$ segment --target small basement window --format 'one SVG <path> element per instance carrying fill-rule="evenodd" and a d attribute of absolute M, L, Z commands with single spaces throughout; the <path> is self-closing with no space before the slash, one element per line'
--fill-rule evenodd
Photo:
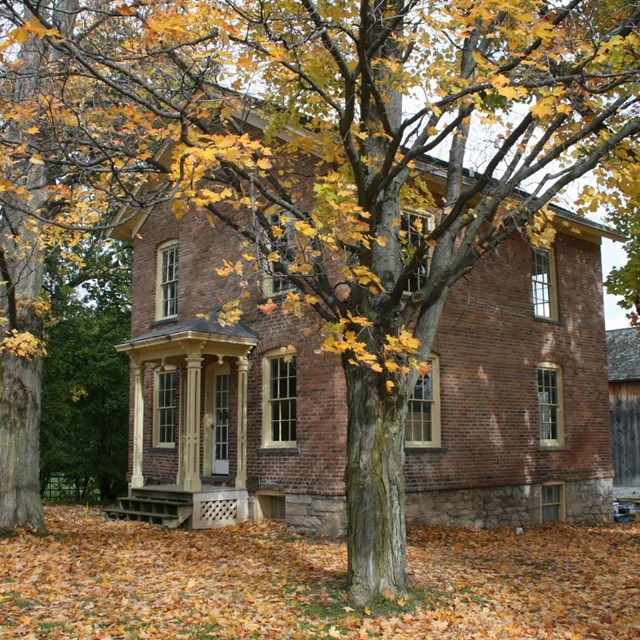
<path fill-rule="evenodd" d="M 548 483 L 541 486 L 541 522 L 565 521 L 565 487 L 563 483 Z"/>
<path fill-rule="evenodd" d="M 256 496 L 259 509 L 259 519 L 286 520 L 285 495 L 273 492 L 275 493 L 260 493 Z"/>

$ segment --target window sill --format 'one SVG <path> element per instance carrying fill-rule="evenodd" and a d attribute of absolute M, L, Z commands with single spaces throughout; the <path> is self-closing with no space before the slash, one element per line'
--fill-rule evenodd
<path fill-rule="evenodd" d="M 300 450 L 298 446 L 290 447 L 292 446 L 284 446 L 280 447 L 276 446 L 271 446 L 269 447 L 259 447 L 256 449 L 258 456 L 284 455 L 289 456 L 298 455 L 300 454 Z"/>
<path fill-rule="evenodd" d="M 570 447 L 563 443 L 551 443 L 547 444 L 543 443 L 538 443 L 538 451 L 569 451 Z"/>
<path fill-rule="evenodd" d="M 536 321 L 538 321 L 543 323 L 550 324 L 558 326 L 562 326 L 563 322 L 558 318 L 550 318 L 542 316 L 536 316 L 534 313 L 532 317 Z"/>
<path fill-rule="evenodd" d="M 422 454 L 430 453 L 439 454 L 444 454 L 448 452 L 448 448 L 440 446 L 428 446 L 410 445 L 405 447 L 404 452 L 413 454 L 417 453 Z"/>
<path fill-rule="evenodd" d="M 149 328 L 153 328 L 167 324 L 176 324 L 179 320 L 179 315 L 170 316 L 165 318 L 157 319 L 149 324 Z"/>
<path fill-rule="evenodd" d="M 173 445 L 155 445 L 151 448 L 151 452 L 154 453 L 162 452 L 167 453 L 176 451 L 176 447 L 174 443 Z"/>

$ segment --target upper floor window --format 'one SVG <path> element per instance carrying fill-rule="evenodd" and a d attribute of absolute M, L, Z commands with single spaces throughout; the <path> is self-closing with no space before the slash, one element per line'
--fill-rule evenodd
<path fill-rule="evenodd" d="M 154 446 L 161 447 L 175 447 L 179 421 L 179 375 L 177 371 L 157 371 L 155 377 L 154 428 Z"/>
<path fill-rule="evenodd" d="M 417 381 L 412 394 L 409 399 L 405 430 L 405 445 L 412 447 L 439 447 L 441 443 L 440 420 L 439 366 L 439 360 L 437 356 L 431 354 L 430 359 L 431 368 L 428 373 L 419 377 Z"/>
<path fill-rule="evenodd" d="M 273 213 L 269 218 L 274 239 L 269 242 L 271 252 L 267 257 L 265 267 L 268 277 L 265 283 L 265 295 L 270 296 L 282 294 L 292 289 L 293 285 L 286 276 L 276 265 L 282 266 L 286 269 L 291 262 L 291 255 L 294 250 L 294 241 L 295 231 L 293 220 L 280 213 Z"/>
<path fill-rule="evenodd" d="M 564 429 L 563 406 L 562 379 L 560 367 L 552 363 L 543 363 L 538 365 L 537 372 L 538 421 L 540 444 L 564 444 Z"/>
<path fill-rule="evenodd" d="M 538 248 L 532 248 L 532 274 L 531 278 L 533 311 L 535 316 L 541 318 L 558 319 L 555 265 L 554 255 L 551 250 Z"/>
<path fill-rule="evenodd" d="M 160 246 L 158 250 L 157 263 L 157 282 L 156 305 L 156 319 L 161 319 L 175 317 L 178 313 L 178 288 L 179 256 L 178 243 L 175 241 L 171 241 Z"/>
<path fill-rule="evenodd" d="M 402 212 L 401 223 L 401 234 L 404 242 L 403 259 L 403 264 L 407 265 L 412 258 L 417 248 L 423 244 L 430 231 L 429 226 L 430 216 L 425 213 L 406 210 Z M 406 287 L 406 292 L 411 293 L 419 290 L 425 283 L 428 276 L 429 268 L 429 252 L 420 260 Z"/>
<path fill-rule="evenodd" d="M 265 357 L 263 365 L 264 386 L 263 427 L 263 445 L 268 446 L 295 446 L 296 442 L 297 412 L 297 363 L 295 355 L 291 353 L 282 354 L 282 350 L 278 349 L 277 351 Z"/>

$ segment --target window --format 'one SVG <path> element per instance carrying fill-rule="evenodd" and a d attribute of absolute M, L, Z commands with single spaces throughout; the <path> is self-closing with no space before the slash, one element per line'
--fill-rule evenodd
<path fill-rule="evenodd" d="M 561 370 L 557 365 L 550 363 L 543 363 L 538 365 L 537 374 L 538 420 L 541 444 L 564 444 L 564 431 Z"/>
<path fill-rule="evenodd" d="M 265 295 L 269 296 L 282 294 L 292 289 L 294 287 L 284 274 L 274 267 L 277 262 L 286 267 L 291 263 L 290 257 L 291 253 L 294 249 L 294 242 L 295 228 L 292 220 L 281 213 L 270 214 L 269 218 L 275 239 L 269 242 L 271 250 L 276 255 L 272 256 L 276 260 L 271 260 L 267 259 L 265 268 L 268 276 L 265 286 Z"/>
<path fill-rule="evenodd" d="M 552 251 L 544 249 L 532 248 L 532 295 L 533 311 L 535 316 L 541 318 L 554 319 L 558 319 L 556 290 L 555 281 L 555 261 Z"/>
<path fill-rule="evenodd" d="M 401 235 L 405 244 L 402 258 L 404 264 L 408 264 L 415 252 L 416 248 L 423 244 L 429 232 L 429 216 L 424 213 L 409 211 L 403 211 L 401 221 Z M 410 278 L 406 288 L 406 293 L 411 293 L 420 289 L 425 283 L 428 275 L 429 267 L 429 257 L 428 253 L 419 262 L 416 270 Z"/>
<path fill-rule="evenodd" d="M 179 382 L 179 375 L 177 371 L 157 371 L 155 378 L 155 389 L 154 436 L 154 446 L 161 447 L 174 447 L 178 430 Z"/>
<path fill-rule="evenodd" d="M 178 244 L 173 241 L 160 246 L 158 251 L 157 266 L 158 271 L 157 276 L 156 317 L 159 320 L 176 316 L 178 312 L 178 282 L 179 260 Z"/>
<path fill-rule="evenodd" d="M 548 483 L 541 486 L 541 521 L 546 522 L 565 521 L 565 487 L 563 483 Z"/>
<path fill-rule="evenodd" d="M 259 509 L 259 519 L 286 520 L 286 500 L 284 495 L 273 491 L 260 491 L 256 493 L 258 511 Z"/>
<path fill-rule="evenodd" d="M 265 404 L 264 409 L 263 442 L 264 446 L 295 446 L 296 442 L 297 405 L 296 374 L 296 356 L 292 353 L 287 353 L 283 355 L 273 355 L 265 358 L 263 370 L 264 374 L 264 392 Z M 278 354 L 283 353 L 279 349 Z"/>
<path fill-rule="evenodd" d="M 405 430 L 405 445 L 412 447 L 439 447 L 441 443 L 440 430 L 439 366 L 439 359 L 433 354 L 430 358 L 431 369 L 428 373 L 419 377 L 408 403 L 408 409 Z"/>

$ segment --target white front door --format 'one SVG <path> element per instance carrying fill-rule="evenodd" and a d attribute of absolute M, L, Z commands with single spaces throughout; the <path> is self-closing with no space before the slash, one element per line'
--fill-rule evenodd
<path fill-rule="evenodd" d="M 213 447 L 212 474 L 228 475 L 229 471 L 229 402 L 230 402 L 229 391 L 230 373 L 217 373 L 214 375 L 213 412 Z"/>

